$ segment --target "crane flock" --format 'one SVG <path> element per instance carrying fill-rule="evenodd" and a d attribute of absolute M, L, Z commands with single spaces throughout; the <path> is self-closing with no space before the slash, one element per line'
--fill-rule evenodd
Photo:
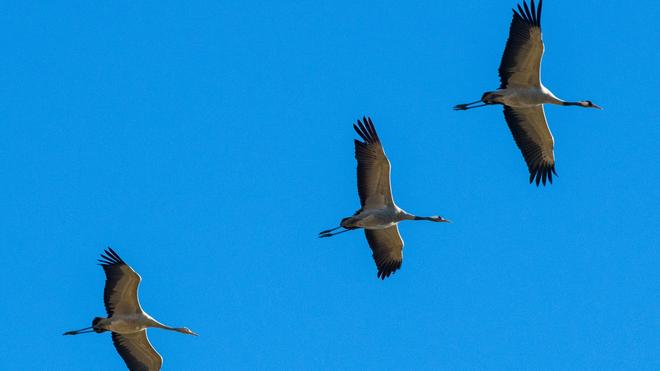
<path fill-rule="evenodd" d="M 454 106 L 454 110 L 466 110 L 491 105 L 502 105 L 505 119 L 528 167 L 530 183 L 542 184 L 551 183 L 555 174 L 554 140 L 547 123 L 544 108 L 545 104 L 601 109 L 602 108 L 588 100 L 572 102 L 559 99 L 542 84 L 540 77 L 541 62 L 544 51 L 541 29 L 542 0 L 537 5 L 531 0 L 530 6 L 525 0 L 514 10 L 505 49 L 499 67 L 500 86 L 497 90 L 485 92 L 479 100 Z M 317 237 L 326 238 L 354 230 L 363 229 L 377 268 L 377 277 L 384 280 L 402 267 L 404 242 L 399 232 L 398 223 L 407 220 L 447 223 L 447 219 L 440 216 L 415 216 L 398 207 L 394 201 L 391 186 L 391 165 L 375 127 L 370 117 L 364 117 L 352 126 L 361 139 L 354 141 L 355 158 L 357 162 L 357 187 L 361 207 L 353 215 L 343 218 L 337 227 L 321 231 Z M 141 278 L 112 248 L 107 248 L 99 261 L 105 273 L 104 303 L 108 317 L 94 317 L 91 326 L 78 330 L 65 332 L 64 335 L 110 332 L 115 348 L 130 370 L 160 370 L 163 360 L 147 338 L 147 328 L 158 328 L 198 336 L 186 327 L 175 328 L 167 326 L 157 321 L 142 310 L 138 297 L 138 288 Z"/>

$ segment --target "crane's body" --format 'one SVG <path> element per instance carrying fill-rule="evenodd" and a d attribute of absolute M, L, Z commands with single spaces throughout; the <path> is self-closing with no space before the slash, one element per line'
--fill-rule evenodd
<path fill-rule="evenodd" d="M 563 105 L 565 102 L 554 95 L 551 91 L 541 84 L 540 86 L 511 86 L 491 92 L 484 93 L 481 101 L 487 104 L 499 104 L 511 107 L 517 107 L 522 108 L 535 107 L 544 104 L 548 104 Z"/>
<path fill-rule="evenodd" d="M 340 224 L 343 228 L 350 229 L 360 228 L 374 230 L 385 229 L 395 225 L 399 222 L 405 220 L 411 220 L 415 217 L 394 205 L 388 205 L 382 208 L 366 209 L 360 209 L 355 215 L 343 219 Z"/>
<path fill-rule="evenodd" d="M 186 327 L 176 328 L 167 326 L 157 321 L 142 310 L 138 297 L 138 287 L 142 277 L 125 263 L 112 248 L 108 248 L 98 261 L 106 273 L 106 281 L 104 291 L 104 302 L 108 317 L 95 317 L 92 322 L 92 326 L 78 330 L 65 332 L 64 335 L 74 335 L 92 332 L 101 333 L 108 331 L 112 333 L 113 344 L 131 371 L 155 371 L 160 370 L 163 361 L 160 355 L 151 344 L 147 337 L 147 328 L 159 328 L 196 336 L 196 334 Z"/>
<path fill-rule="evenodd" d="M 541 25 L 542 0 L 535 7 L 535 1 L 531 0 L 531 7 L 523 0 L 523 6 L 518 5 L 518 9 L 513 11 L 513 17 L 510 27 L 509 35 L 499 68 L 500 88 L 483 94 L 481 99 L 471 103 L 455 105 L 454 110 L 464 110 L 496 104 L 503 105 L 505 118 L 517 145 L 521 151 L 527 164 L 530 175 L 530 182 L 536 181 L 537 186 L 541 183 L 545 185 L 547 180 L 552 184 L 552 174 L 556 175 L 554 153 L 554 140 L 547 123 L 543 106 L 547 104 L 602 109 L 588 100 L 573 102 L 565 101 L 558 98 L 542 84 L 540 75 L 541 63 L 545 48 L 542 40 Z"/>
<path fill-rule="evenodd" d="M 146 329 L 150 327 L 157 328 L 165 328 L 165 326 L 155 320 L 145 312 L 125 315 L 117 314 L 109 318 L 97 317 L 98 321 L 92 326 L 96 330 L 110 331 L 121 334 L 126 334 L 135 333 Z"/>
<path fill-rule="evenodd" d="M 378 277 L 384 279 L 399 269 L 402 263 L 402 255 L 403 243 L 396 224 L 405 220 L 426 220 L 436 222 L 449 222 L 440 216 L 420 217 L 407 213 L 396 205 L 392 196 L 390 180 L 390 162 L 385 154 L 381 143 L 371 119 L 365 117 L 353 127 L 363 141 L 355 140 L 355 157 L 358 163 L 357 173 L 358 183 L 358 192 L 362 207 L 351 216 L 342 219 L 339 227 L 320 232 L 319 237 L 325 238 L 356 229 L 364 229 L 367 240 L 372 251 L 378 270 Z M 333 231 L 344 228 L 338 232 Z"/>

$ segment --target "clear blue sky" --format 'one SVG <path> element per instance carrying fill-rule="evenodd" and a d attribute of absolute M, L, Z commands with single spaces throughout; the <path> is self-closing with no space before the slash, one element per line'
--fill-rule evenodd
<path fill-rule="evenodd" d="M 141 302 L 146 311 L 167 324 L 189 327 L 201 335 L 197 338 L 156 330 L 148 334 L 170 370 L 251 369 L 658 369 L 660 365 L 660 266 L 658 208 L 660 114 L 657 108 L 660 7 L 656 1 L 545 1 L 543 15 L 545 50 L 543 80 L 556 95 L 569 100 L 591 99 L 606 110 L 549 107 L 546 112 L 556 139 L 557 177 L 554 185 L 540 189 L 527 183 L 527 170 L 498 107 L 456 113 L 450 108 L 498 87 L 497 71 L 515 0 L 466 2 L 252 2 L 248 1 L 192 2 L 9 2 L 0 11 L 0 41 L 4 49 L 0 74 L 0 210 L 0 245 L 3 339 L 0 363 L 22 369 L 113 370 L 124 367 L 107 334 L 63 338 L 62 331 L 87 326 L 95 315 L 103 315 L 102 295 L 104 274 L 94 261 L 108 244 L 142 275 Z M 393 165 L 393 189 L 398 204 L 414 214 L 447 216 L 454 224 L 410 223 L 400 226 L 406 245 L 402 270 L 380 282 L 363 234 L 352 232 L 327 240 L 315 236 L 358 208 L 351 124 L 360 116 L 371 114 Z"/>

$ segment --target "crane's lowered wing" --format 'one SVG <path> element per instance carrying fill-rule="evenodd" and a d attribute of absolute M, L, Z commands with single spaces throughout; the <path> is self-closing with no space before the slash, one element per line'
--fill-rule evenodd
<path fill-rule="evenodd" d="M 530 183 L 536 181 L 537 187 L 541 182 L 545 185 L 547 180 L 552 184 L 552 173 L 556 175 L 555 168 L 554 151 L 553 153 L 554 140 L 546 121 L 544 110 L 542 105 L 524 108 L 504 106 L 504 115 L 516 143 L 521 151 L 526 162 L 530 173 Z"/>
<path fill-rule="evenodd" d="M 125 334 L 112 333 L 112 337 L 113 343 L 117 351 L 131 371 L 160 371 L 163 361 L 161 356 L 154 348 L 149 341 L 145 329 L 135 333 Z"/>
<path fill-rule="evenodd" d="M 378 269 L 378 277 L 383 279 L 389 276 L 401 267 L 403 258 L 402 256 L 403 242 L 400 236 L 397 225 L 385 229 L 373 230 L 365 229 L 365 235 L 369 245 L 373 252 L 373 257 Z"/>

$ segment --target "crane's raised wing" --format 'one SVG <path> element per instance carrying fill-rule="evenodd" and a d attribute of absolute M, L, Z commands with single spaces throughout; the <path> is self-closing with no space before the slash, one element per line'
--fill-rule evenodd
<path fill-rule="evenodd" d="M 516 143 L 520 149 L 527 164 L 530 174 L 530 184 L 535 178 L 537 187 L 541 181 L 545 186 L 547 180 L 552 184 L 552 173 L 556 175 L 555 168 L 555 163 L 553 150 L 554 146 L 554 140 L 547 123 L 543 106 L 539 105 L 536 106 L 523 108 L 504 106 L 504 115 Z"/>
<path fill-rule="evenodd" d="M 133 269 L 124 262 L 112 248 L 108 248 L 98 261 L 104 270 L 106 277 L 106 281 L 104 291 L 104 303 L 109 318 L 114 314 L 128 315 L 142 312 L 138 298 L 138 288 L 141 278 Z"/>
<path fill-rule="evenodd" d="M 364 141 L 355 140 L 355 157 L 358 163 L 357 170 L 357 175 L 358 191 L 362 208 L 381 208 L 387 205 L 392 205 L 393 201 L 390 184 L 390 163 L 385 154 L 381 143 L 371 119 L 365 117 L 362 122 L 358 120 L 357 125 L 353 125 L 355 130 Z"/>
<path fill-rule="evenodd" d="M 125 362 L 130 371 L 160 371 L 163 361 L 161 356 L 154 348 L 149 341 L 145 329 L 135 333 L 124 334 L 112 333 L 112 338 L 114 346 L 119 354 Z"/>
<path fill-rule="evenodd" d="M 539 0 L 538 8 L 535 7 L 534 0 L 531 0 L 531 9 L 524 0 L 523 3 L 524 9 L 518 4 L 518 11 L 514 10 L 513 18 L 510 27 L 509 35 L 499 69 L 499 72 L 501 84 L 500 88 L 505 88 L 512 85 L 523 86 L 540 86 L 540 75 L 541 61 L 544 51 L 544 45 L 542 40 L 541 23 L 542 0 Z"/>
<path fill-rule="evenodd" d="M 382 279 L 388 277 L 402 266 L 402 256 L 403 242 L 400 236 L 397 225 L 385 229 L 373 230 L 365 229 L 365 235 L 369 245 L 373 252 L 373 258 L 377 266 L 378 270 L 377 276 Z"/>

